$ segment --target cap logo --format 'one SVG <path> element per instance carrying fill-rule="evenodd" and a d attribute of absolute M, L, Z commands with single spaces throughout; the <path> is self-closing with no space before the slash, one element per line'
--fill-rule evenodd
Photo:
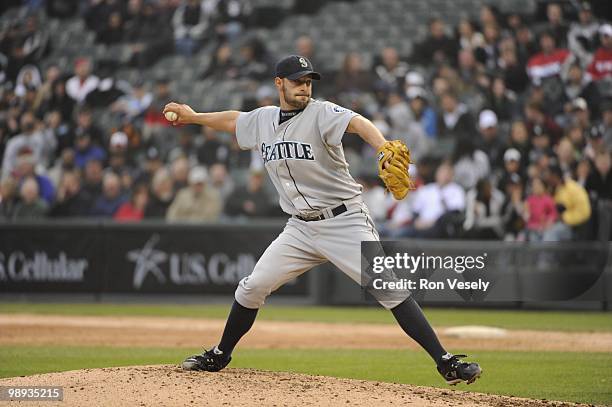
<path fill-rule="evenodd" d="M 308 64 L 306 60 L 304 59 L 306 58 L 300 57 L 299 60 L 300 65 L 305 68 L 309 67 L 308 66 Z"/>

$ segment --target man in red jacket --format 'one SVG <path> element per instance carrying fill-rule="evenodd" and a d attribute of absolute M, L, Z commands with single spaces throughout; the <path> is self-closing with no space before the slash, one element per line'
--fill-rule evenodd
<path fill-rule="evenodd" d="M 594 80 L 598 80 L 612 76 L 612 24 L 603 24 L 599 30 L 601 41 L 601 47 L 599 47 L 595 53 L 592 61 L 588 68 L 588 71 Z"/>
<path fill-rule="evenodd" d="M 541 51 L 529 59 L 527 65 L 527 72 L 532 81 L 536 83 L 546 78 L 553 76 L 560 75 L 568 58 L 571 54 L 567 49 L 557 48 L 554 37 L 550 32 L 543 32 L 540 37 L 540 47 Z"/>

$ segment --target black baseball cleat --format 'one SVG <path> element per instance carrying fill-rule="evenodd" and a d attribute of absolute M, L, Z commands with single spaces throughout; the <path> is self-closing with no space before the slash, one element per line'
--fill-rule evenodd
<path fill-rule="evenodd" d="M 185 370 L 199 371 L 218 372 L 227 366 L 231 360 L 231 356 L 226 356 L 215 346 L 213 349 L 206 351 L 199 355 L 194 355 L 187 358 L 182 362 L 182 368 Z"/>
<path fill-rule="evenodd" d="M 477 363 L 460 361 L 460 358 L 468 356 L 464 355 L 453 355 L 448 353 L 442 356 L 438 364 L 437 369 L 449 385 L 455 385 L 461 382 L 465 382 L 469 385 L 482 375 L 482 370 Z"/>

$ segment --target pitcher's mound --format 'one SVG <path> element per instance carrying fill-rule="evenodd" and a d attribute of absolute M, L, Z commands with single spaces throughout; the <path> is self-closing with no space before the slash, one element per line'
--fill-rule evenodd
<path fill-rule="evenodd" d="M 81 370 L 4 379 L 0 380 L 0 385 L 29 386 L 64 386 L 64 402 L 46 402 L 45 406 L 155 406 L 254 406 L 258 407 L 277 406 L 454 406 L 562 406 L 571 404 L 556 402 L 549 402 L 415 386 L 280 372 L 262 371 L 246 369 L 227 369 L 219 373 L 186 372 L 174 365 L 155 365 Z"/>

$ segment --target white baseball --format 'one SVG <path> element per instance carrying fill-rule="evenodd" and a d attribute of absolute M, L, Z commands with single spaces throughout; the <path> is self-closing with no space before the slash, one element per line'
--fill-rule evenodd
<path fill-rule="evenodd" d="M 173 122 L 177 120 L 178 118 L 178 117 L 177 113 L 170 111 L 169 111 L 165 113 L 165 118 L 169 121 Z"/>

